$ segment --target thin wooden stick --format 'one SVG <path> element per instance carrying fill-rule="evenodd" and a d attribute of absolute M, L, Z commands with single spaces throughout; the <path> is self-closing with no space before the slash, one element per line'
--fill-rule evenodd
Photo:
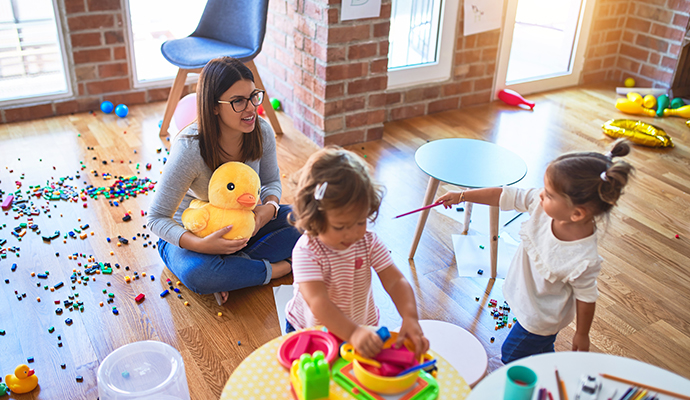
<path fill-rule="evenodd" d="M 621 378 L 607 374 L 601 373 L 600 375 L 604 378 L 635 386 L 647 389 L 647 390 L 662 393 L 677 398 L 686 400 L 690 400 L 690 396 L 679 394 L 674 392 L 644 384 L 629 380 Z"/>

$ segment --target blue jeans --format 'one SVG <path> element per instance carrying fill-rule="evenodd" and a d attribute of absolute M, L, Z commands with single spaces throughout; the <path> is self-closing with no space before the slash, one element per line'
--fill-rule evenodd
<path fill-rule="evenodd" d="M 502 349 L 502 361 L 505 365 L 511 362 L 528 356 L 555 351 L 554 346 L 557 334 L 546 336 L 537 335 L 527 331 L 516 321 L 514 325 L 503 344 Z"/>
<path fill-rule="evenodd" d="M 242 250 L 230 255 L 214 255 L 199 253 L 178 247 L 161 239 L 158 242 L 158 251 L 164 263 L 178 278 L 189 289 L 199 294 L 207 294 L 224 291 L 231 291 L 247 287 L 267 284 L 271 280 L 272 268 L 271 264 L 291 257 L 293 247 L 301 235 L 297 229 L 288 223 L 287 217 L 291 210 L 290 205 L 281 205 L 278 215 L 275 220 L 270 221 L 253 236 Z"/>
<path fill-rule="evenodd" d="M 288 333 L 295 332 L 296 330 L 290 322 L 286 319 L 286 333 Z"/>

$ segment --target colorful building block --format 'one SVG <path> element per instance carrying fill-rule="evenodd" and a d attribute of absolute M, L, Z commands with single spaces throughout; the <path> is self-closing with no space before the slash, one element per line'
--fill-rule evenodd
<path fill-rule="evenodd" d="M 308 400 L 329 399 L 330 376 L 329 365 L 322 351 L 317 351 L 312 355 L 306 354 L 302 354 L 299 360 L 294 360 L 291 370 L 291 381 L 295 392 L 299 400 Z"/>

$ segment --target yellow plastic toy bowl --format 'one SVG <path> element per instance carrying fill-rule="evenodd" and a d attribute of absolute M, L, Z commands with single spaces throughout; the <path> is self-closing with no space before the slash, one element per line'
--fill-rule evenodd
<path fill-rule="evenodd" d="M 367 388 L 375 392 L 382 394 L 396 394 L 404 391 L 410 388 L 416 382 L 419 375 L 419 370 L 417 370 L 402 376 L 392 377 L 386 377 L 375 374 L 364 368 L 360 362 L 355 359 L 353 362 L 353 368 L 354 374 L 358 381 Z M 384 344 L 383 348 L 390 348 L 395 342 L 397 338 L 397 332 L 390 332 L 391 336 Z M 405 347 L 414 352 L 414 345 L 407 339 L 404 343 Z"/>

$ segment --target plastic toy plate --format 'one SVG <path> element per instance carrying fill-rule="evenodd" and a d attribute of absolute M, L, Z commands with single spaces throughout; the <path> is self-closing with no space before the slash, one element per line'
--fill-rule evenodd
<path fill-rule="evenodd" d="M 308 342 L 303 353 L 308 353 L 312 354 L 316 351 L 320 350 L 324 352 L 326 360 L 332 365 L 339 356 L 339 345 L 337 339 L 329 333 L 316 330 L 309 330 L 295 333 L 287 338 L 280 347 L 277 356 L 279 363 L 289 370 L 294 360 L 298 359 L 301 354 L 292 354 L 295 347 L 302 338 L 303 341 L 308 338 Z"/>

